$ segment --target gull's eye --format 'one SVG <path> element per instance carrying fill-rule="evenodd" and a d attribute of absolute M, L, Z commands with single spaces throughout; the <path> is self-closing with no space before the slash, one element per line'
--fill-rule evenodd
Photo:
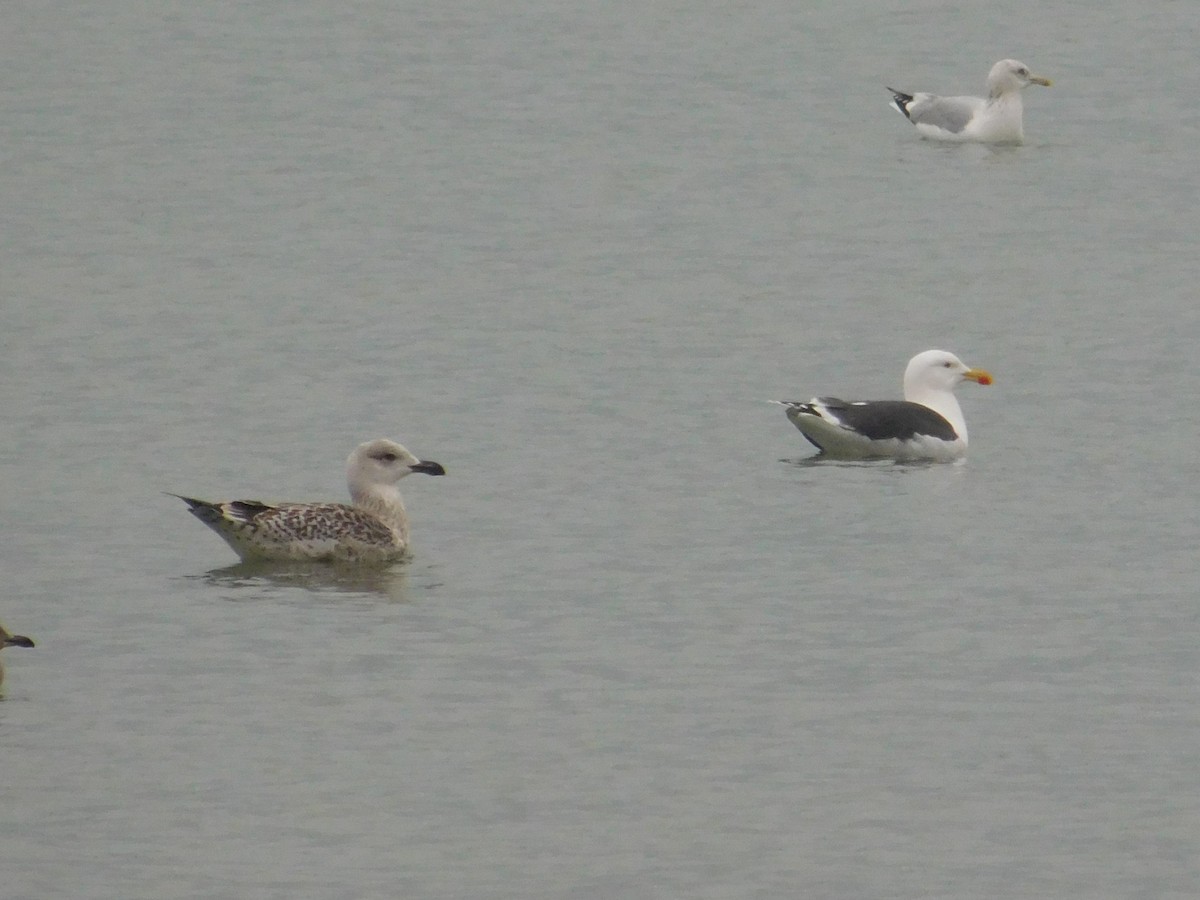
<path fill-rule="evenodd" d="M 398 458 L 396 454 L 389 452 L 385 452 L 376 457 L 379 460 L 383 462 L 390 463 L 395 462 Z"/>
<path fill-rule="evenodd" d="M 1029 73 L 1029 69 L 1025 68 L 1018 69 L 1018 74 L 1022 76 L 1027 76 Z"/>
<path fill-rule="evenodd" d="M 953 363 L 949 361 L 947 361 L 943 363 L 943 367 L 946 368 L 951 368 L 953 367 Z"/>

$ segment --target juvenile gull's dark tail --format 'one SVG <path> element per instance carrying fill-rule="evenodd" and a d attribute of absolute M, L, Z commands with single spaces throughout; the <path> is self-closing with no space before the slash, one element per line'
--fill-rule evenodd
<path fill-rule="evenodd" d="M 190 512 L 202 521 L 211 526 L 215 525 L 224 519 L 224 513 L 221 507 L 225 504 L 192 498 L 170 492 L 162 492 L 168 495 L 176 497 L 187 503 Z"/>

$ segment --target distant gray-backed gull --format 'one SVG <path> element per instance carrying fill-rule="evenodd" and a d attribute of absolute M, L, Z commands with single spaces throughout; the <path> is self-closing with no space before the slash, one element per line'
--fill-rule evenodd
<path fill-rule="evenodd" d="M 272 504 L 243 500 L 210 502 L 177 495 L 188 504 L 191 512 L 226 541 L 243 560 L 317 560 L 381 564 L 402 557 L 408 546 L 409 526 L 402 498 L 395 482 L 413 472 L 444 476 L 445 470 L 439 463 L 420 460 L 399 444 L 384 438 L 362 443 L 350 454 L 345 468 L 353 505 L 335 503 L 319 504 L 289 503 Z"/>
<path fill-rule="evenodd" d="M 11 646 L 31 648 L 35 646 L 34 641 L 25 636 L 11 634 L 0 624 L 0 649 Z M 2 664 L 0 664 L 0 686 L 2 686 L 4 678 L 4 669 Z"/>
<path fill-rule="evenodd" d="M 1031 74 L 1027 65 L 1015 60 L 1005 58 L 992 67 L 987 80 L 988 95 L 987 99 L 970 96 L 944 97 L 928 93 L 907 94 L 888 87 L 894 98 L 891 105 L 912 122 L 923 136 L 943 141 L 970 141 L 992 143 L 1021 143 L 1023 139 L 1023 106 L 1021 91 L 1032 84 L 1051 86 L 1049 79 Z"/>
<path fill-rule="evenodd" d="M 913 357 L 907 365 L 904 376 L 904 400 L 862 401 L 847 402 L 833 397 L 818 397 L 806 402 L 782 401 L 789 419 L 824 456 L 842 459 L 889 458 L 907 460 L 925 459 L 947 461 L 961 457 L 967 449 L 968 438 L 965 420 L 953 390 L 961 381 L 968 380 L 984 385 L 992 384 L 992 375 L 981 369 L 968 368 L 955 354 L 939 350 L 928 350 Z"/>

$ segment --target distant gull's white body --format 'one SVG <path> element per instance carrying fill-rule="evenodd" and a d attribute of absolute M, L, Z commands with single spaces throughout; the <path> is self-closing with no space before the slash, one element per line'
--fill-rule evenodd
<path fill-rule="evenodd" d="M 1024 140 L 1022 90 L 1032 84 L 1051 86 L 1050 80 L 1030 73 L 1028 67 L 1016 60 L 1007 59 L 997 62 L 991 69 L 987 80 L 988 94 L 986 98 L 967 96 L 944 97 L 929 93 L 908 94 L 888 88 L 893 94 L 892 106 L 912 122 L 922 136 L 937 140 L 948 141 L 1020 144 Z"/>

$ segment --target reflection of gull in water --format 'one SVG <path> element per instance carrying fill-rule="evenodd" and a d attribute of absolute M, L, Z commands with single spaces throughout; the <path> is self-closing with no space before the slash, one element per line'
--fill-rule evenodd
<path fill-rule="evenodd" d="M 987 99 L 970 96 L 944 97 L 928 93 L 907 94 L 888 87 L 894 98 L 891 105 L 912 122 L 923 136 L 943 141 L 973 141 L 993 143 L 1021 143 L 1023 139 L 1023 106 L 1021 91 L 1032 84 L 1051 86 L 1050 80 L 1030 73 L 1028 67 L 1016 60 L 1006 59 L 998 62 L 992 67 L 987 80 L 988 95 Z"/>
<path fill-rule="evenodd" d="M 211 502 L 180 496 L 189 506 L 192 513 L 224 539 L 243 560 L 309 560 L 372 563 L 388 562 L 403 556 L 408 546 L 409 526 L 403 502 L 395 482 L 413 472 L 444 476 L 446 470 L 436 462 L 420 460 L 398 443 L 379 438 L 362 444 L 351 453 L 346 464 L 347 479 L 353 505 L 333 503 L 321 504 L 288 503 L 274 504 L 242 500 Z"/>
<path fill-rule="evenodd" d="M 35 646 L 34 641 L 27 637 L 22 635 L 15 635 L 10 633 L 0 624 L 0 649 L 11 646 L 30 648 Z M 2 664 L 0 664 L 0 686 L 2 686 L 4 678 L 4 669 Z"/>
<path fill-rule="evenodd" d="M 275 602 L 289 602 L 289 597 L 307 605 L 318 595 L 350 597 L 377 602 L 381 599 L 402 604 L 409 601 L 409 582 L 415 576 L 420 580 L 419 585 L 426 589 L 437 586 L 430 583 L 433 576 L 430 570 L 424 569 L 414 572 L 412 566 L 366 566 L 332 565 L 319 561 L 294 561 L 282 562 L 257 559 L 210 570 L 200 575 L 183 576 L 188 579 L 200 579 L 208 585 L 223 590 L 227 599 L 242 601 L 270 599 Z"/>

